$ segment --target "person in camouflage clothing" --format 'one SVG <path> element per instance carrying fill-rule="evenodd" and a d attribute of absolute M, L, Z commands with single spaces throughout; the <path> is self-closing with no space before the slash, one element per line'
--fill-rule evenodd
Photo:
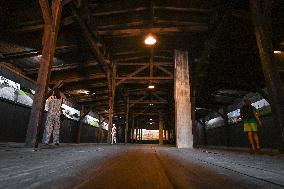
<path fill-rule="evenodd" d="M 59 90 L 55 90 L 53 95 L 48 98 L 47 102 L 47 106 L 48 110 L 47 117 L 45 124 L 45 128 L 42 141 L 44 144 L 48 144 L 50 139 L 51 134 L 53 131 L 53 142 L 55 145 L 59 145 L 59 138 L 60 120 L 60 116 L 62 112 L 61 109 L 61 107 L 63 99 L 60 95 L 60 94 Z"/>

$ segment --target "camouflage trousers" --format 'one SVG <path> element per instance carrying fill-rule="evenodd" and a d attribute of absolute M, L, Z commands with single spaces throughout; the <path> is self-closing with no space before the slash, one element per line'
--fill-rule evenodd
<path fill-rule="evenodd" d="M 45 129 L 43 135 L 42 143 L 48 144 L 50 139 L 51 134 L 53 134 L 53 142 L 54 144 L 59 143 L 59 138 L 60 120 L 60 116 L 52 114 L 48 114 L 47 119 L 45 125 Z"/>

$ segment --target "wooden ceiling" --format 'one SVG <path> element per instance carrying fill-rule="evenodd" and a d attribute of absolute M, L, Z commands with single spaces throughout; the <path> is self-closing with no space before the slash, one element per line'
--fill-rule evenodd
<path fill-rule="evenodd" d="M 174 49 L 188 50 L 189 55 L 192 83 L 196 96 L 196 106 L 206 108 L 216 108 L 233 103 L 235 99 L 239 98 L 247 91 L 258 91 L 265 87 L 256 46 L 254 31 L 250 16 L 248 1 L 208 0 L 131 0 L 65 0 L 63 11 L 50 82 L 50 88 L 62 81 L 61 91 L 71 100 L 80 104 L 88 106 L 94 105 L 93 110 L 107 116 L 107 113 L 110 93 L 107 72 L 111 73 L 114 64 L 116 68 L 116 91 L 114 115 L 120 115 L 114 119 L 124 119 L 126 104 L 126 93 L 129 97 L 130 111 L 141 117 L 142 120 L 163 113 L 167 117 L 172 116 L 174 108 L 173 99 L 173 87 Z M 2 1 L 0 9 L 0 47 L 1 59 L 6 62 L 9 66 L 19 70 L 26 76 L 36 80 L 39 60 L 42 48 L 42 33 L 44 25 L 40 7 L 38 1 L 32 0 L 28 1 Z M 284 3 L 280 0 L 275 0 L 272 4 L 272 24 L 273 32 L 272 37 L 274 49 L 284 50 Z M 144 38 L 150 32 L 157 37 L 158 42 L 153 48 L 146 46 L 143 42 Z M 151 83 L 155 85 L 155 89 L 150 90 L 146 87 Z"/>

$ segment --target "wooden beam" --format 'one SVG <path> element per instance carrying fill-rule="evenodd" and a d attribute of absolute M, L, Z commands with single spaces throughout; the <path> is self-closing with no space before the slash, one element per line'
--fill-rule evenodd
<path fill-rule="evenodd" d="M 135 71 L 129 74 L 125 77 L 121 79 L 121 80 L 116 83 L 116 87 L 117 86 L 122 83 L 126 80 L 130 78 L 131 78 L 147 68 L 148 68 L 149 65 L 145 65 L 139 68 Z M 119 77 L 114 78 L 116 79 Z"/>
<path fill-rule="evenodd" d="M 53 20 L 51 11 L 48 0 L 39 0 L 39 3 L 41 7 L 42 13 L 43 18 L 46 25 L 52 25 L 53 28 L 53 23 L 52 19 Z"/>
<path fill-rule="evenodd" d="M 169 102 L 163 101 L 153 101 L 155 100 L 144 101 L 130 100 L 129 103 L 132 104 L 166 104 Z"/>
<path fill-rule="evenodd" d="M 14 73 L 20 77 L 27 80 L 28 81 L 34 84 L 37 84 L 35 83 L 37 82 L 32 79 L 28 77 L 20 70 L 12 65 L 11 65 L 8 63 L 4 62 L 0 62 L 0 67 L 4 67 L 3 68 L 8 70 Z"/>
<path fill-rule="evenodd" d="M 94 60 L 90 61 L 89 61 L 85 64 L 81 64 L 77 63 L 61 65 L 53 66 L 52 65 L 51 70 L 52 72 L 57 71 L 67 70 L 81 68 L 86 68 L 98 65 L 98 62 Z M 39 69 L 37 68 L 33 68 L 35 69 L 30 69 L 26 70 L 27 74 L 33 74 L 37 73 Z"/>
<path fill-rule="evenodd" d="M 110 66 L 109 61 L 105 60 L 104 56 L 101 51 L 98 44 L 99 44 L 93 36 L 94 36 L 94 33 L 91 32 L 89 28 L 86 24 L 83 18 L 78 14 L 76 10 L 72 9 L 73 14 L 76 18 L 79 23 L 83 33 L 89 45 L 96 56 L 98 60 L 98 61 L 102 67 L 102 68 L 105 72 L 106 73 L 110 71 Z"/>
<path fill-rule="evenodd" d="M 157 68 L 165 73 L 170 76 L 173 77 L 173 73 L 171 72 L 159 65 L 155 65 Z"/>
<path fill-rule="evenodd" d="M 128 80 L 172 80 L 173 78 L 174 77 L 169 77 L 169 76 L 167 77 L 116 77 L 116 79 L 121 80 L 125 80 L 123 81 Z"/>
<path fill-rule="evenodd" d="M 149 62 L 141 62 L 143 63 L 139 62 L 117 62 L 116 64 L 119 66 L 136 66 L 149 65 Z M 174 66 L 174 63 L 172 62 L 153 62 L 153 65 L 169 66 Z"/>
<path fill-rule="evenodd" d="M 205 32 L 208 30 L 208 26 L 202 25 L 200 26 L 192 26 L 176 27 L 158 28 L 159 27 L 153 28 L 152 27 L 151 32 L 157 34 L 179 33 L 194 32 Z M 102 30 L 98 31 L 99 34 L 103 36 L 122 36 L 120 35 L 128 36 L 126 35 L 135 36 L 142 35 L 145 33 L 145 29 L 141 28 L 137 28 L 139 29 L 120 29 L 106 30 Z"/>
<path fill-rule="evenodd" d="M 103 74 L 91 74 L 93 75 L 89 75 L 85 76 L 81 75 L 70 77 L 66 76 L 67 77 L 54 78 L 54 79 L 50 81 L 51 86 L 52 85 L 56 84 L 59 80 L 64 80 L 64 83 L 68 83 L 77 82 L 88 80 L 103 79 L 107 77 Z"/>
<path fill-rule="evenodd" d="M 145 94 L 145 90 L 144 93 L 143 97 L 142 97 L 135 101 L 138 102 L 142 102 L 148 95 L 149 94 Z M 129 107 L 129 108 L 133 107 L 136 103 L 132 103 Z M 130 102 L 131 101 L 127 102 L 130 103 Z"/>
<path fill-rule="evenodd" d="M 46 100 L 47 99 L 51 96 L 55 89 L 59 88 L 63 85 L 64 81 L 65 80 L 61 80 L 59 81 L 54 85 L 50 91 L 49 90 L 46 96 Z"/>
<path fill-rule="evenodd" d="M 207 8 L 190 7 L 185 7 L 169 6 L 154 6 L 154 9 L 160 10 L 173 11 L 191 12 L 196 12 L 207 13 L 211 12 L 211 10 Z"/>
<path fill-rule="evenodd" d="M 155 92 L 155 93 L 152 94 L 156 97 L 156 98 L 162 102 L 167 102 L 167 100 L 163 98 L 159 95 L 157 95 L 159 94 Z"/>

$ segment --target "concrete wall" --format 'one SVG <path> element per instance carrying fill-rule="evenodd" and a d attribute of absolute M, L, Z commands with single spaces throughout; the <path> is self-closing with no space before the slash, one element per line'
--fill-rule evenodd
<path fill-rule="evenodd" d="M 262 148 L 266 148 L 277 149 L 280 147 L 281 141 L 281 133 L 280 128 L 279 128 L 273 123 L 273 119 L 271 115 L 262 117 L 261 118 L 263 125 L 259 127 L 259 134 Z M 247 137 L 243 131 L 243 123 L 241 122 L 239 123 L 230 125 L 230 134 L 229 134 L 231 141 L 232 146 L 235 147 L 247 147 L 249 146 Z M 215 146 L 226 146 L 226 128 L 223 126 L 219 127 L 207 129 L 206 128 L 206 133 L 207 137 L 208 145 Z M 202 124 L 197 124 L 197 137 L 198 145 L 204 145 L 204 136 L 203 129 L 201 125 Z"/>
<path fill-rule="evenodd" d="M 24 142 L 31 108 L 27 106 L 23 105 L 17 104 L 8 100 L 0 99 L 0 142 Z M 73 143 L 76 141 L 78 128 L 78 122 L 74 120 L 70 119 L 65 119 L 62 124 L 60 131 L 60 142 L 69 143 Z M 81 142 L 89 143 L 90 142 L 98 142 L 98 136 L 97 138 L 98 129 L 89 125 L 84 124 L 81 135 Z M 107 131 L 103 131 L 105 132 L 103 142 L 106 142 Z"/>

